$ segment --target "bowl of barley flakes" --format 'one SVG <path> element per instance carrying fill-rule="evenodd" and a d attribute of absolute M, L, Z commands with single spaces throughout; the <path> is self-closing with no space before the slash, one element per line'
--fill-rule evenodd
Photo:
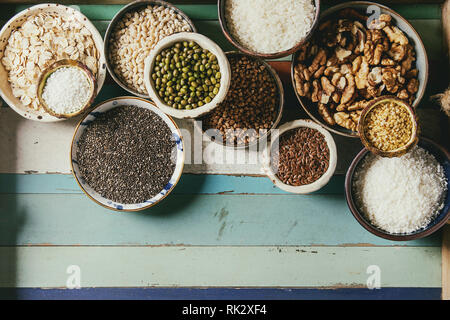
<path fill-rule="evenodd" d="M 100 92 L 106 76 L 106 66 L 103 51 L 103 41 L 100 34 L 93 24 L 80 12 L 72 8 L 57 4 L 39 4 L 31 7 L 18 13 L 7 22 L 0 31 L 0 95 L 10 107 L 22 116 L 28 119 L 44 122 L 52 122 L 64 120 L 53 116 L 46 112 L 39 103 L 37 95 L 37 87 L 40 74 L 49 66 L 58 60 L 65 59 L 77 60 L 86 65 L 95 76 L 97 83 L 96 93 Z M 53 42 L 53 47 L 49 46 Z"/>
<path fill-rule="evenodd" d="M 135 1 L 125 6 L 114 16 L 109 25 L 105 34 L 104 50 L 106 58 L 106 64 L 109 72 L 116 83 L 125 90 L 137 96 L 144 98 L 150 98 L 145 86 L 144 79 L 144 74 L 145 60 L 157 43 L 164 38 L 175 33 L 184 32 L 197 32 L 193 23 L 186 14 L 179 9 L 168 2 L 156 0 L 151 1 Z"/>

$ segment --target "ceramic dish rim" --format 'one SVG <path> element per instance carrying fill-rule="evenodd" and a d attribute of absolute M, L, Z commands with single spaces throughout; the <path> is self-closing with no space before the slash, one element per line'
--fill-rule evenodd
<path fill-rule="evenodd" d="M 302 45 L 312 37 L 318 25 L 320 18 L 321 0 L 313 0 L 315 7 L 314 19 L 311 28 L 305 37 L 295 44 L 292 48 L 278 52 L 272 53 L 259 53 L 249 49 L 240 44 L 230 32 L 226 21 L 225 12 L 225 4 L 227 0 L 218 0 L 218 13 L 219 21 L 222 32 L 227 40 L 235 47 L 245 54 L 263 59 L 273 59 L 285 57 L 299 50 Z"/>
<path fill-rule="evenodd" d="M 111 76 L 116 84 L 129 93 L 141 98 L 150 99 L 150 95 L 146 94 L 140 93 L 129 87 L 124 83 L 120 79 L 115 73 L 113 69 L 112 65 L 109 60 L 109 55 L 110 51 L 109 46 L 109 40 L 112 36 L 113 30 L 118 21 L 122 18 L 122 16 L 131 11 L 138 10 L 138 8 L 150 5 L 153 6 L 157 5 L 162 6 L 173 9 L 176 13 L 181 15 L 191 28 L 191 32 L 198 32 L 194 24 L 187 14 L 186 14 L 180 9 L 174 5 L 166 1 L 162 0 L 136 0 L 126 5 L 117 12 L 111 20 L 109 24 L 105 33 L 103 50 L 105 55 L 105 60 L 108 71 Z M 163 39 L 159 40 L 162 41 Z"/>
<path fill-rule="evenodd" d="M 283 84 L 280 77 L 276 71 L 268 62 L 261 58 L 254 56 L 252 56 L 240 51 L 228 51 L 224 53 L 227 57 L 235 55 L 239 55 L 244 56 L 257 61 L 264 65 L 268 69 L 270 74 L 273 78 L 279 90 L 278 89 L 280 100 L 278 106 L 277 116 L 271 128 L 263 135 L 259 137 L 254 141 L 250 143 L 243 145 L 228 145 L 216 140 L 217 139 L 212 140 L 210 136 L 206 135 L 210 141 L 217 144 L 222 147 L 225 147 L 232 150 L 248 149 L 254 145 L 258 145 L 261 140 L 268 139 L 276 128 L 281 120 L 283 113 L 285 100 L 285 96 Z M 194 124 L 195 129 L 202 133 L 202 135 L 207 133 L 203 129 L 203 125 L 201 129 L 196 120 Z"/>
<path fill-rule="evenodd" d="M 368 6 L 374 5 L 379 7 L 384 10 L 388 11 L 394 18 L 399 19 L 409 27 L 412 33 L 414 33 L 418 40 L 416 46 L 420 48 L 424 55 L 424 81 L 421 85 L 421 89 L 416 98 L 411 106 L 414 110 L 418 107 L 425 93 L 428 81 L 429 73 L 429 61 L 426 49 L 423 43 L 422 39 L 418 33 L 408 20 L 394 10 L 382 4 L 368 1 L 349 1 L 351 2 L 346 2 L 335 5 L 327 9 L 320 15 L 319 22 L 327 16 L 342 9 L 348 8 L 352 8 L 355 6 L 363 5 Z M 296 88 L 294 73 L 294 69 L 299 51 L 293 52 L 291 63 L 291 83 L 293 86 L 295 95 L 303 110 L 307 113 L 310 118 L 323 127 L 332 132 L 339 135 L 352 138 L 359 138 L 358 132 L 352 132 L 346 128 L 333 127 L 327 124 L 322 120 L 318 119 L 309 109 L 305 104 L 295 88 Z M 410 40 L 410 38 L 406 31 L 402 30 L 406 34 Z"/>
<path fill-rule="evenodd" d="M 112 98 L 101 102 L 97 105 L 79 121 L 76 127 L 72 138 L 70 152 L 70 162 L 72 173 L 78 185 L 85 195 L 87 196 L 96 203 L 104 208 L 119 212 L 136 212 L 145 210 L 158 204 L 163 200 L 174 190 L 182 175 L 185 162 L 185 152 L 184 141 L 178 126 L 171 117 L 161 112 L 168 119 L 162 119 L 166 124 L 170 121 L 173 125 L 180 139 L 182 148 L 181 153 L 182 157 L 178 168 L 177 164 L 173 173 L 171 179 L 179 169 L 179 173 L 175 181 L 169 190 L 160 198 L 156 201 L 147 205 L 133 209 L 126 209 L 124 208 L 120 209 L 103 203 L 94 198 L 83 186 L 79 178 L 74 169 L 73 162 L 73 158 L 75 138 L 81 125 L 91 113 L 95 112 L 96 109 L 108 103 L 115 101 L 125 100 L 129 99 L 136 100 L 149 104 L 152 108 L 149 109 L 162 118 L 159 114 L 151 109 L 153 108 L 158 109 L 153 102 L 140 97 L 130 96 L 122 96 L 118 97 Z M 121 106 L 120 105 L 107 109 L 110 110 Z M 138 205 L 139 203 L 129 204 L 127 205 Z M 113 200 L 108 199 L 106 200 L 114 202 Z M 172 133 L 173 133 L 172 128 L 169 127 Z M 99 196 L 105 199 L 107 199 L 100 195 Z"/>
<path fill-rule="evenodd" d="M 149 56 L 145 59 L 144 78 L 145 86 L 151 98 L 159 109 L 160 109 L 165 113 L 179 119 L 193 118 L 197 118 L 210 112 L 214 109 L 225 99 L 228 92 L 231 80 L 231 74 L 230 65 L 226 56 L 222 49 L 211 39 L 201 34 L 192 32 L 181 32 L 166 37 L 160 41 L 158 43 L 151 51 Z M 212 101 L 194 109 L 188 110 L 186 109 L 180 110 L 169 106 L 162 101 L 155 89 L 150 73 L 154 66 L 156 55 L 176 42 L 186 41 L 186 40 L 195 42 L 201 47 L 216 55 L 220 70 L 221 75 L 219 91 Z"/>
<path fill-rule="evenodd" d="M 330 180 L 334 174 L 336 169 L 338 156 L 337 149 L 334 139 L 331 134 L 331 133 L 310 119 L 297 119 L 284 124 L 278 128 L 278 132 L 274 133 L 273 138 L 263 152 L 263 170 L 274 185 L 287 192 L 299 194 L 308 194 L 319 190 L 325 186 Z M 283 183 L 276 175 L 271 168 L 270 164 L 272 144 L 286 132 L 303 127 L 314 129 L 322 134 L 324 137 L 328 147 L 330 156 L 328 169 L 320 178 L 309 184 L 298 186 L 293 186 Z"/>
<path fill-rule="evenodd" d="M 46 112 L 55 117 L 64 119 L 71 118 L 75 117 L 87 111 L 95 100 L 97 93 L 97 82 L 95 77 L 92 73 L 90 69 L 84 64 L 76 60 L 68 59 L 62 59 L 57 61 L 44 70 L 41 74 L 38 81 L 37 92 L 37 96 L 40 103 Z M 49 77 L 57 70 L 66 67 L 71 68 L 76 68 L 80 70 L 84 73 L 90 84 L 90 94 L 89 98 L 80 110 L 69 114 L 57 114 L 47 106 L 42 95 L 46 83 Z"/>
<path fill-rule="evenodd" d="M 97 62 L 98 64 L 98 70 L 96 80 L 97 86 L 97 90 L 96 94 L 99 94 L 105 82 L 107 72 L 106 59 L 103 48 L 104 46 L 103 39 L 97 28 L 94 25 L 82 12 L 68 6 L 62 4 L 50 3 L 41 3 L 39 4 L 33 5 L 17 13 L 6 22 L 0 30 L 0 35 L 3 35 L 11 26 L 16 20 L 21 18 L 31 11 L 40 10 L 50 9 L 63 8 L 67 10 L 72 10 L 75 14 L 82 18 L 79 22 L 88 27 L 99 55 Z M 17 113 L 26 119 L 46 123 L 57 122 L 66 120 L 69 118 L 60 118 L 50 115 L 45 111 L 41 114 L 37 114 L 38 110 L 31 109 L 26 111 L 19 107 L 0 89 L 0 95 L 5 102 L 10 107 Z M 96 42 L 101 42 L 97 47 Z M 27 106 L 23 106 L 25 110 Z M 28 116 L 28 114 L 32 114 L 32 116 Z M 98 41 L 95 40 L 97 37 Z"/>
<path fill-rule="evenodd" d="M 422 229 L 417 230 L 412 233 L 400 234 L 394 234 L 383 230 L 373 225 L 363 217 L 364 213 L 361 213 L 355 202 L 353 191 L 353 180 L 356 170 L 361 162 L 370 152 L 367 148 L 363 148 L 355 157 L 347 171 L 345 177 L 345 196 L 347 205 L 352 215 L 358 222 L 361 226 L 372 234 L 381 238 L 394 241 L 409 241 L 423 238 L 436 232 L 450 220 L 450 210 L 447 211 L 438 223 L 436 223 L 429 228 L 421 230 Z M 433 146 L 445 155 L 450 161 L 450 154 L 444 147 L 430 139 L 421 136 L 419 139 L 419 146 L 421 141 Z M 450 188 L 450 181 L 448 181 L 447 188 Z M 426 151 L 434 156 L 435 155 L 425 149 Z"/>
<path fill-rule="evenodd" d="M 418 130 L 419 132 L 418 123 L 414 111 L 410 105 L 404 101 L 394 96 L 385 95 L 372 100 L 370 102 L 364 109 L 361 114 L 359 123 L 358 124 L 358 132 L 359 132 L 362 144 L 371 152 L 380 156 L 385 157 L 397 157 L 402 155 L 406 153 L 414 147 L 418 142 Z M 385 101 L 389 101 L 390 100 L 395 100 L 396 103 L 407 110 L 408 114 L 413 126 L 412 130 L 412 134 L 409 141 L 404 145 L 396 149 L 388 151 L 384 151 L 379 149 L 369 142 L 367 138 L 364 130 L 366 117 L 371 111 Z"/>

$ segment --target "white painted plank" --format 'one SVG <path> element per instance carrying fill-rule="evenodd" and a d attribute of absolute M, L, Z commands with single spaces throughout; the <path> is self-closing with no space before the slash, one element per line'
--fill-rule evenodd
<path fill-rule="evenodd" d="M 79 118 L 53 123 L 40 123 L 22 118 L 9 108 L 0 108 L 0 173 L 71 173 L 69 155 L 70 147 L 74 131 Z M 199 129 L 194 129 L 193 120 L 176 120 L 182 130 L 191 137 L 192 144 L 186 136 L 185 145 L 188 153 L 184 173 L 194 173 L 262 175 L 260 159 L 256 151 L 230 149 L 211 142 L 205 136 L 202 142 L 202 147 L 195 141 L 202 141 L 193 134 Z M 335 173 L 344 173 L 353 156 L 361 149 L 360 143 L 352 139 L 334 136 L 338 143 L 339 156 L 338 167 Z M 199 156 L 194 156 L 194 152 L 200 149 Z"/>
<path fill-rule="evenodd" d="M 65 287 L 69 276 L 66 271 L 69 266 L 79 266 L 81 273 L 81 287 L 174 287 L 178 286 L 191 287 L 348 287 L 365 287 L 370 275 L 374 280 L 379 276 L 381 287 L 441 287 L 441 256 L 439 247 L 426 248 L 420 247 L 324 247 L 213 247 L 158 246 L 150 247 L 0 247 L 0 287 L 42 287 L 46 288 Z"/>

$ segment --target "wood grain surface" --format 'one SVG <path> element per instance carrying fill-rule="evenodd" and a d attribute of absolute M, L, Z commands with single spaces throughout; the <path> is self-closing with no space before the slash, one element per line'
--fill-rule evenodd
<path fill-rule="evenodd" d="M 147 291 L 182 288 L 178 296 L 203 298 L 207 291 L 196 293 L 192 287 L 211 288 L 246 287 L 271 289 L 284 287 L 292 289 L 290 297 L 404 298 L 408 297 L 437 298 L 436 292 L 449 278 L 448 238 L 439 233 L 425 239 L 399 243 L 376 238 L 359 226 L 348 211 L 343 194 L 343 174 L 354 155 L 362 147 L 357 140 L 335 136 L 339 152 L 338 173 L 321 192 L 306 196 L 287 194 L 275 188 L 269 180 L 261 175 L 259 162 L 240 164 L 233 162 L 193 164 L 186 166 L 185 174 L 171 196 L 161 204 L 144 213 L 112 213 L 92 203 L 79 189 L 71 176 L 68 152 L 77 119 L 54 124 L 44 124 L 25 120 L 4 105 L 0 109 L 0 292 L 12 287 L 22 288 L 12 295 L 27 297 L 58 297 L 95 296 L 94 289 L 114 297 L 116 290 L 122 290 L 123 297 L 155 297 L 159 293 Z M 430 113 L 428 96 L 440 91 L 448 76 L 442 72 L 443 33 L 440 1 L 401 1 L 385 1 L 412 23 L 422 37 L 430 59 L 430 83 L 421 107 L 426 115 Z M 173 1 L 192 18 L 200 32 L 215 40 L 225 51 L 234 49 L 223 36 L 217 18 L 216 1 Z M 103 35 L 110 20 L 126 1 L 96 1 L 78 0 L 77 5 Z M 298 118 L 306 117 L 295 98 L 290 82 L 290 57 L 271 62 L 283 80 L 287 98 L 283 122 Z M 13 15 L 36 1 L 5 0 L 0 3 L 0 26 Z M 83 288 L 79 291 L 61 290 L 66 287 L 67 269 L 71 264 L 81 267 Z M 367 268 L 374 265 L 380 268 L 382 289 L 376 293 L 365 288 L 368 277 Z M 97 102 L 113 97 L 127 94 L 108 78 Z M 209 161 L 217 151 L 217 146 L 203 140 L 203 148 L 209 150 L 204 157 Z M 442 131 L 431 127 L 426 133 L 441 140 L 446 138 Z M 179 125 L 191 133 L 195 132 L 192 123 L 180 120 Z M 242 150 L 236 156 L 253 159 L 251 153 Z M 322 292 L 311 293 L 304 287 L 319 287 Z M 169 294 L 159 291 L 162 297 L 178 297 L 175 291 Z M 131 286 L 144 291 L 127 291 Z M 442 297 L 449 297 L 444 285 Z M 335 1 L 325 1 L 325 7 L 332 5 Z"/>

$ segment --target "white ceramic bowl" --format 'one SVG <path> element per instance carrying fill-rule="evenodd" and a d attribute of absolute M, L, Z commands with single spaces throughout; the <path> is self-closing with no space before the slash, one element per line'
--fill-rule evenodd
<path fill-rule="evenodd" d="M 101 103 L 81 120 L 76 128 L 74 136 L 72 140 L 70 159 L 73 174 L 82 191 L 92 200 L 106 208 L 119 211 L 138 211 L 146 209 L 160 202 L 172 191 L 179 180 L 183 170 L 185 158 L 184 147 L 182 137 L 179 128 L 173 120 L 159 109 L 150 101 L 136 97 L 119 97 L 105 101 Z M 168 126 L 172 133 L 177 148 L 175 169 L 169 182 L 156 196 L 142 203 L 128 204 L 118 203 L 104 197 L 97 192 L 88 185 L 83 178 L 80 172 L 77 160 L 77 154 L 78 142 L 84 131 L 95 118 L 100 114 L 123 105 L 132 105 L 150 110 L 157 114 Z"/>
<path fill-rule="evenodd" d="M 144 77 L 144 82 L 151 99 L 155 102 L 158 107 L 167 114 L 180 119 L 189 118 L 196 118 L 206 114 L 212 110 L 221 102 L 225 99 L 230 85 L 230 78 L 231 72 L 228 60 L 220 47 L 207 37 L 197 33 L 192 33 L 182 32 L 167 37 L 161 40 L 153 49 L 145 60 Z M 218 94 L 213 98 L 211 102 L 197 108 L 190 110 L 181 110 L 170 107 L 161 100 L 154 86 L 154 82 L 150 74 L 154 66 L 156 56 L 164 49 L 172 46 L 176 43 L 182 41 L 194 41 L 201 47 L 208 50 L 216 56 L 219 66 L 221 74 L 221 84 Z"/>
<path fill-rule="evenodd" d="M 310 120 L 296 120 L 284 124 L 272 133 L 271 141 L 264 151 L 263 156 L 263 169 L 266 174 L 276 186 L 285 191 L 298 194 L 306 194 L 311 193 L 320 189 L 327 184 L 335 172 L 337 161 L 337 151 L 335 141 L 329 132 L 321 126 Z M 329 149 L 330 156 L 328 170 L 318 179 L 310 184 L 299 186 L 292 186 L 282 182 L 273 171 L 270 164 L 271 152 L 274 143 L 278 143 L 280 137 L 286 132 L 295 129 L 302 127 L 311 128 L 320 132 L 324 137 Z"/>
<path fill-rule="evenodd" d="M 101 35 L 92 23 L 80 12 L 72 8 L 58 4 L 40 4 L 31 7 L 20 12 L 10 19 L 3 27 L 0 31 L 0 58 L 3 57 L 3 53 L 10 37 L 11 31 L 20 27 L 27 18 L 32 15 L 43 12 L 52 12 L 57 13 L 63 16 L 71 16 L 84 25 L 90 32 L 100 56 L 97 77 L 97 94 L 99 93 L 103 85 L 106 75 L 106 66 L 105 57 L 103 51 L 103 41 Z M 42 108 L 37 111 L 22 104 L 19 99 L 14 96 L 7 78 L 7 72 L 0 62 L 0 95 L 11 108 L 24 117 L 28 119 L 44 122 L 52 122 L 64 120 L 63 119 L 55 117 L 45 112 Z"/>

